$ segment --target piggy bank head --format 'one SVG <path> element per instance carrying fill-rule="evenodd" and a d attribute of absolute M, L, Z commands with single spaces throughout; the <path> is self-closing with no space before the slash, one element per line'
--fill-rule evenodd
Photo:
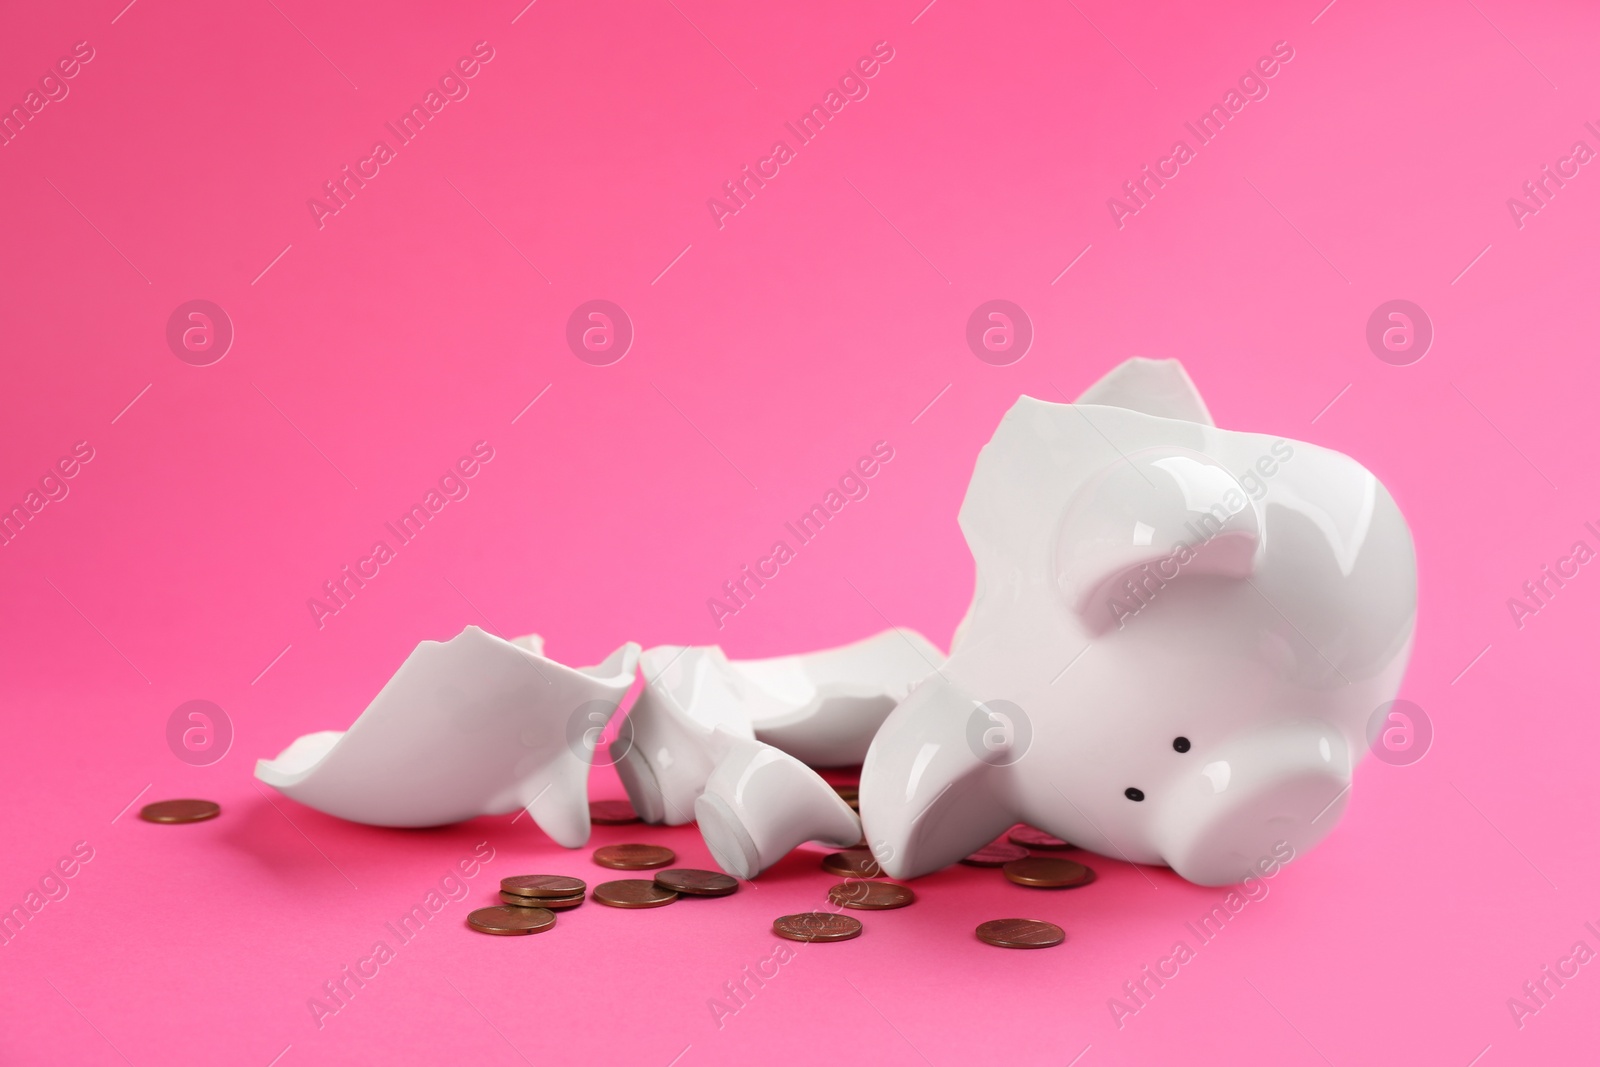
<path fill-rule="evenodd" d="M 863 765 L 859 802 L 869 844 L 889 874 L 910 878 L 963 858 L 1019 819 L 1106 856 L 1166 866 L 1200 885 L 1229 884 L 1307 850 L 1333 828 L 1348 801 L 1352 769 L 1364 753 L 1366 720 L 1398 690 L 1414 627 L 1416 581 L 1411 536 L 1393 500 L 1372 474 L 1343 454 L 1274 436 L 1217 430 L 1179 364 L 1136 360 L 1125 364 L 1071 405 L 1019 399 L 980 454 L 959 518 L 977 567 L 975 596 L 945 665 L 917 687 L 880 727 Z"/>

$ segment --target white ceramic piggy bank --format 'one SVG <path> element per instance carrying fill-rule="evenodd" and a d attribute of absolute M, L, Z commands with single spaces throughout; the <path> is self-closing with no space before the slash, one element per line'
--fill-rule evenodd
<path fill-rule="evenodd" d="M 1123 365 L 1070 406 L 1023 398 L 1012 407 L 979 457 L 959 519 L 978 566 L 975 594 L 948 661 L 889 715 L 865 756 L 859 806 L 872 851 L 891 876 L 914 877 L 960 859 L 1020 820 L 1111 858 L 1166 865 L 1196 884 L 1221 885 L 1240 880 L 1287 843 L 1298 855 L 1317 843 L 1341 816 L 1372 712 L 1395 695 L 1409 654 L 1416 604 L 1415 562 L 1409 530 L 1388 491 L 1359 463 L 1334 451 L 1273 436 L 1218 430 L 1178 363 L 1135 360 Z"/>

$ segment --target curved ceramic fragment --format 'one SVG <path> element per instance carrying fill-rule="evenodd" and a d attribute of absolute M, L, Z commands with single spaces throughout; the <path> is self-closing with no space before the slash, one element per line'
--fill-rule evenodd
<path fill-rule="evenodd" d="M 274 759 L 257 761 L 256 777 L 302 804 L 351 821 L 391 827 L 433 826 L 526 808 L 536 824 L 561 845 L 577 848 L 588 840 L 587 778 L 596 741 L 635 678 L 640 646 L 626 643 L 597 667 L 570 668 L 542 656 L 542 642 L 535 634 L 507 641 L 470 626 L 448 642 L 422 641 L 347 731 L 324 731 L 299 737 Z"/>
<path fill-rule="evenodd" d="M 1023 398 L 1009 411 L 979 456 L 959 520 L 978 567 L 974 598 L 947 664 L 910 694 L 878 731 L 863 766 L 859 802 L 871 849 L 890 875 L 912 878 L 962 858 L 1019 819 L 1103 855 L 1169 867 L 1200 885 L 1227 884 L 1285 861 L 1319 842 L 1343 814 L 1353 767 L 1365 752 L 1367 719 L 1398 690 L 1411 648 L 1416 608 L 1415 561 L 1410 533 L 1396 504 L 1374 476 L 1348 456 L 1302 442 L 1216 429 L 1180 367 L 1137 360 L 1116 369 L 1073 406 Z"/>
<path fill-rule="evenodd" d="M 647 822 L 677 825 L 696 820 L 714 858 L 731 875 L 752 878 L 798 845 L 813 840 L 847 848 L 861 839 L 858 817 L 810 766 L 845 766 L 860 762 L 878 726 L 914 683 L 942 663 L 942 654 L 924 638 L 911 631 L 891 630 L 851 645 L 814 654 L 731 662 L 720 648 L 663 646 L 644 651 L 640 661 L 646 685 L 629 713 L 627 729 L 611 744 L 611 753 L 634 808 Z"/>

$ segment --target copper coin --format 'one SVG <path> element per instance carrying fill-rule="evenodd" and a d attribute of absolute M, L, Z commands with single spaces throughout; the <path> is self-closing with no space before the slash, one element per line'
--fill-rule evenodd
<path fill-rule="evenodd" d="M 600 903 L 615 907 L 632 909 L 660 907 L 678 900 L 678 893 L 664 888 L 647 879 L 623 879 L 601 883 L 593 892 L 593 898 Z"/>
<path fill-rule="evenodd" d="M 995 841 L 959 861 L 969 865 L 981 867 L 1000 867 L 1011 861 L 1025 858 L 1029 855 L 1027 849 L 1004 841 Z"/>
<path fill-rule="evenodd" d="M 789 940 L 812 942 L 827 942 L 848 940 L 859 936 L 862 931 L 862 923 L 853 917 L 823 912 L 809 912 L 783 916 L 774 921 L 772 929 L 775 934 Z"/>
<path fill-rule="evenodd" d="M 687 895 L 713 897 L 730 895 L 738 889 L 738 880 L 724 873 L 693 869 L 671 869 L 657 872 L 654 877 L 655 884 L 671 891 Z"/>
<path fill-rule="evenodd" d="M 501 880 L 500 887 L 502 894 L 511 894 L 527 898 L 557 898 L 583 894 L 588 888 L 583 880 L 568 876 L 539 874 L 506 877 Z"/>
<path fill-rule="evenodd" d="M 863 849 L 853 849 L 828 854 L 822 861 L 822 868 L 826 871 L 841 877 L 870 878 L 881 877 L 883 872 L 869 850 Z"/>
<path fill-rule="evenodd" d="M 502 891 L 498 894 L 503 903 L 509 906 L 527 909 L 548 909 L 553 911 L 569 909 L 581 905 L 586 898 L 583 891 L 571 896 L 554 898 L 546 897 L 535 898 Z"/>
<path fill-rule="evenodd" d="M 1094 880 L 1095 874 L 1090 868 L 1072 861 L 1051 857 L 1030 857 L 1005 863 L 1002 870 L 1006 878 L 1019 885 L 1044 888 L 1070 888 L 1085 885 Z"/>
<path fill-rule="evenodd" d="M 594 852 L 593 859 L 596 864 L 609 868 L 623 870 L 638 870 L 665 867 L 674 862 L 677 857 L 671 849 L 660 846 L 641 844 L 619 844 L 600 847 Z"/>
<path fill-rule="evenodd" d="M 1057 851 L 1070 850 L 1076 847 L 1070 843 L 1031 826 L 1021 825 L 1012 830 L 1007 836 L 1012 844 L 1035 850 L 1050 850 Z"/>
<path fill-rule="evenodd" d="M 151 803 L 141 808 L 140 818 L 153 823 L 172 824 L 189 823 L 203 821 L 217 817 L 221 810 L 219 805 L 211 801 L 196 799 L 176 799 Z"/>
<path fill-rule="evenodd" d="M 977 937 L 986 943 L 1000 947 L 1015 948 L 1040 948 L 1056 946 L 1064 942 L 1065 934 L 1061 927 L 1045 921 L 1019 918 L 1011 918 L 986 921 L 976 928 Z"/>
<path fill-rule="evenodd" d="M 554 925 L 557 916 L 545 908 L 527 908 L 500 906 L 494 906 L 474 910 L 467 917 L 468 924 L 472 929 L 486 933 L 500 935 L 524 935 L 543 931 Z"/>
<path fill-rule="evenodd" d="M 602 825 L 622 825 L 642 821 L 628 800 L 600 800 L 590 802 L 589 806 L 591 823 Z"/>
<path fill-rule="evenodd" d="M 915 895 L 909 887 L 885 881 L 851 881 L 832 886 L 828 891 L 830 901 L 836 905 L 856 910 L 889 910 L 903 907 L 915 902 Z"/>
<path fill-rule="evenodd" d="M 852 785 L 834 785 L 833 789 L 846 803 L 854 806 L 858 804 L 859 798 L 859 790 L 858 786 Z"/>

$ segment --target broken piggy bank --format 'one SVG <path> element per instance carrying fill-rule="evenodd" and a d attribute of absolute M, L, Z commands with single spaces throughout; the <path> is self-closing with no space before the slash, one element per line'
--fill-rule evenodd
<path fill-rule="evenodd" d="M 813 768 L 859 765 L 878 727 L 910 689 L 943 661 L 943 654 L 922 636 L 910 630 L 889 630 L 846 646 L 805 654 L 755 660 L 730 660 L 718 646 L 652 648 L 641 654 L 640 668 L 646 684 L 609 750 L 634 808 L 646 822 L 674 825 L 695 821 L 715 861 L 727 873 L 750 879 L 808 840 L 846 848 L 859 842 L 862 828 L 854 812 Z"/>
<path fill-rule="evenodd" d="M 390 827 L 427 827 L 525 808 L 535 823 L 559 844 L 575 848 L 587 842 L 590 831 L 587 785 L 595 744 L 635 678 L 640 646 L 626 643 L 597 667 L 571 668 L 543 656 L 543 642 L 536 634 L 507 641 L 469 625 L 451 641 L 422 641 L 347 731 L 320 731 L 299 737 L 274 759 L 257 761 L 256 777 L 291 798 L 321 812 L 357 822 Z"/>
<path fill-rule="evenodd" d="M 1231 884 L 1280 857 L 1285 843 L 1299 855 L 1322 839 L 1342 815 L 1371 714 L 1396 694 L 1411 649 L 1416 605 L 1415 561 L 1408 527 L 1379 480 L 1353 459 L 1327 449 L 1266 435 L 1217 430 L 1179 363 L 1134 360 L 1122 365 L 1070 406 L 1023 398 L 1012 407 L 979 457 L 959 518 L 977 566 L 976 592 L 949 659 L 898 706 L 879 729 L 863 764 L 859 804 L 872 852 L 890 875 L 921 875 L 964 857 L 1019 820 L 1109 857 L 1169 866 L 1190 882 Z"/>

